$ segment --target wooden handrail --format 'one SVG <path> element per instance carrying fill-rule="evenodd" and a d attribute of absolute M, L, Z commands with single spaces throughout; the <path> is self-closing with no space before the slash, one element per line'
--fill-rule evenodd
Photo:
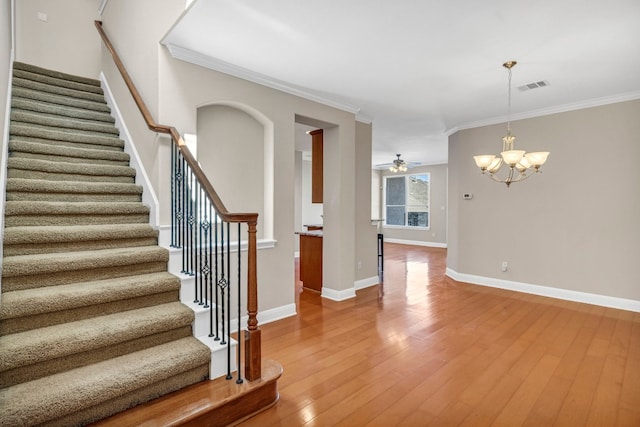
<path fill-rule="evenodd" d="M 105 32 L 102 26 L 102 22 L 96 20 L 94 23 L 102 39 L 110 53 L 146 123 L 149 129 L 155 132 L 169 134 L 178 146 L 187 163 L 191 168 L 206 193 L 212 202 L 220 217 L 225 221 L 233 223 L 244 222 L 257 224 L 258 213 L 232 213 L 228 211 L 222 201 L 195 159 L 189 150 L 178 132 L 174 127 L 165 125 L 157 124 L 153 119 L 146 105 L 142 99 L 137 89 Z"/>
<path fill-rule="evenodd" d="M 179 133 L 174 127 L 158 124 L 153 119 L 120 58 L 103 29 L 102 22 L 95 20 L 95 25 L 105 45 L 109 51 L 149 129 L 156 132 L 169 134 L 194 174 L 222 220 L 231 223 L 247 223 L 248 227 L 247 270 L 247 299 L 248 329 L 244 332 L 245 354 L 245 377 L 250 381 L 261 379 L 261 332 L 258 326 L 257 314 L 258 310 L 257 283 L 257 243 L 256 230 L 258 217 L 258 213 L 231 213 L 227 210 L 222 201 L 186 145 Z"/>

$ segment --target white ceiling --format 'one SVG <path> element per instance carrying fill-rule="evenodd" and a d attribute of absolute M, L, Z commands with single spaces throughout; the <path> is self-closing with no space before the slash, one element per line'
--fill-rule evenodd
<path fill-rule="evenodd" d="M 507 72 L 501 65 L 508 60 L 517 60 L 518 64 L 513 70 L 512 114 L 514 119 L 640 97 L 640 0 L 483 0 L 392 0 L 195 0 L 163 40 L 174 56 L 355 112 L 360 120 L 373 122 L 373 165 L 391 162 L 399 152 L 406 161 L 430 164 L 447 162 L 447 136 L 457 129 L 505 121 L 507 106 Z M 516 86 L 546 80 L 550 86 L 521 92 Z"/>

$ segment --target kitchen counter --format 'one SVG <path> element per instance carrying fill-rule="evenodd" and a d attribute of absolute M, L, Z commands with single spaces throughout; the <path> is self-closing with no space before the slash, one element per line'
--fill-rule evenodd
<path fill-rule="evenodd" d="M 294 233 L 297 234 L 301 236 L 322 237 L 323 237 L 323 231 L 321 230 L 312 230 L 308 231 L 304 231 Z"/>

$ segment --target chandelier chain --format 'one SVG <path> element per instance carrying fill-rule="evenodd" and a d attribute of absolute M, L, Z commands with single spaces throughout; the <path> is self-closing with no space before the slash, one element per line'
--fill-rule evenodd
<path fill-rule="evenodd" d="M 507 131 L 508 135 L 511 135 L 511 125 L 510 127 L 511 121 L 511 85 L 512 71 L 510 66 L 508 69 L 508 116 Z"/>

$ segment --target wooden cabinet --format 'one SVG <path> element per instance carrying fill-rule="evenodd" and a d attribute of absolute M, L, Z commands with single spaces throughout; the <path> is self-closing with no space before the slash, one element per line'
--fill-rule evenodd
<path fill-rule="evenodd" d="M 300 233 L 300 270 L 299 268 L 300 279 L 303 283 L 303 287 L 320 292 L 322 289 L 322 242 L 323 238 L 321 233 L 314 234 Z"/>
<path fill-rule="evenodd" d="M 323 129 L 320 129 L 309 132 L 312 138 L 312 160 L 311 158 L 312 166 L 312 203 L 323 203 Z"/>

